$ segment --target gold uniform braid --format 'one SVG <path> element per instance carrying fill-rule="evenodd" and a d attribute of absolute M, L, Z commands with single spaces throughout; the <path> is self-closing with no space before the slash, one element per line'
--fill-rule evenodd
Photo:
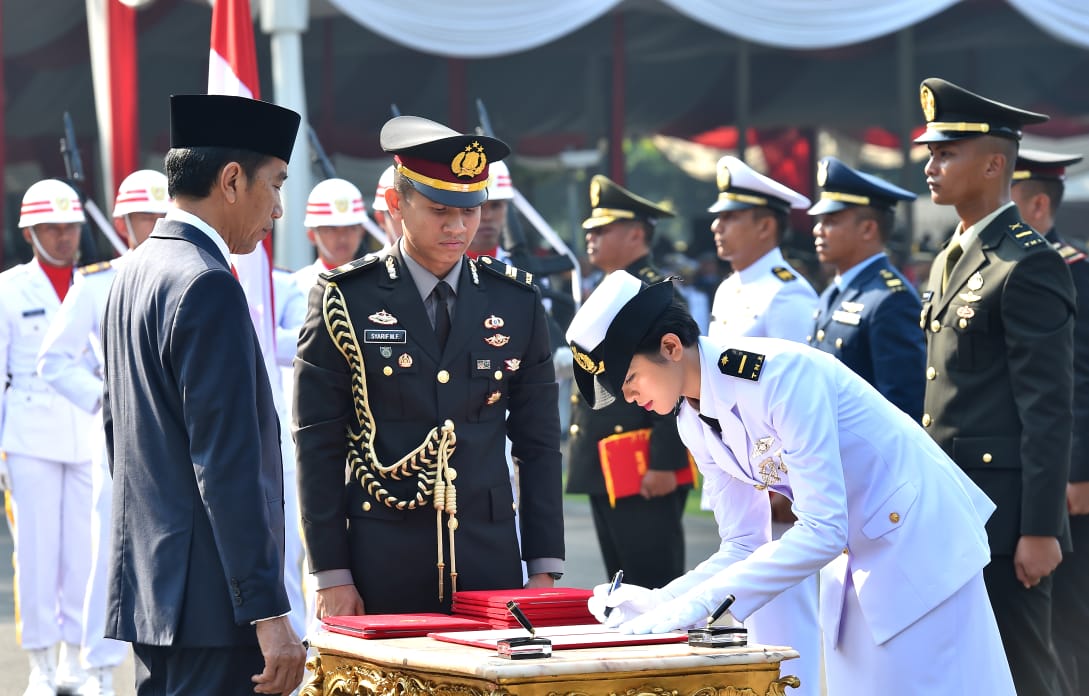
<path fill-rule="evenodd" d="M 442 513 L 446 511 L 450 546 L 452 591 L 456 591 L 457 578 L 454 534 L 458 526 L 455 479 L 458 472 L 449 464 L 456 445 L 454 423 L 447 419 L 441 427 L 432 428 L 420 445 L 390 466 L 379 463 L 374 447 L 376 425 L 369 403 L 363 355 L 342 294 L 336 282 L 329 281 L 323 298 L 323 316 L 328 334 L 350 368 L 352 398 L 358 429 L 347 426 L 347 466 L 366 492 L 383 505 L 398 510 L 415 510 L 431 501 L 436 511 L 438 587 L 440 603 L 444 595 Z M 383 486 L 383 480 L 410 480 L 416 478 L 416 493 L 412 499 L 401 500 Z"/>

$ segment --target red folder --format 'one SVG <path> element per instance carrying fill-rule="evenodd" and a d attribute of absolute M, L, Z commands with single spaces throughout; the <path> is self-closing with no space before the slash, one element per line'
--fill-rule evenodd
<path fill-rule="evenodd" d="M 651 427 L 608 436 L 598 441 L 599 458 L 610 503 L 614 508 L 617 499 L 638 495 L 641 488 L 641 482 L 649 467 Z M 675 471 L 678 486 L 694 484 L 697 471 L 693 458 L 688 454 L 688 466 Z"/>
<path fill-rule="evenodd" d="M 322 623 L 327 630 L 334 632 L 366 639 L 420 637 L 436 631 L 475 631 L 489 628 L 490 624 L 469 618 L 435 613 L 421 613 L 417 614 L 380 614 L 356 616 L 330 616 L 322 619 Z"/>
<path fill-rule="evenodd" d="M 523 611 L 540 606 L 556 604 L 584 605 L 593 594 L 593 590 L 580 588 L 553 588 L 529 588 L 502 590 L 459 591 L 454 593 L 453 600 L 455 604 L 467 606 L 480 605 L 505 609 L 508 601 L 516 601 Z"/>

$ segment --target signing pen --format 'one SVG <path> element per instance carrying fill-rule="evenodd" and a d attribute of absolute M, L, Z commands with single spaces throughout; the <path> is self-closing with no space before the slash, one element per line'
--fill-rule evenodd
<path fill-rule="evenodd" d="M 622 583 L 624 572 L 622 569 L 618 569 L 614 577 L 606 594 L 607 598 L 610 595 L 620 587 Z M 614 607 L 609 606 L 604 609 L 604 616 L 607 617 L 612 613 Z"/>
<path fill-rule="evenodd" d="M 730 594 L 724 600 L 714 611 L 708 618 L 707 625 L 709 627 L 723 615 L 729 608 L 735 600 L 734 595 Z"/>
<path fill-rule="evenodd" d="M 531 637 L 535 637 L 535 629 L 533 626 L 514 600 L 510 600 L 506 605 L 509 611 L 523 628 L 529 632 Z"/>

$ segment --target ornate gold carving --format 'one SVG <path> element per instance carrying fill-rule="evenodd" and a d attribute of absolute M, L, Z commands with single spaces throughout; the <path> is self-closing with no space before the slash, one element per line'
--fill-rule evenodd
<path fill-rule="evenodd" d="M 511 696 L 506 690 L 484 690 L 465 684 L 450 682 L 435 682 L 409 673 L 392 671 L 366 664 L 362 665 L 341 665 L 324 675 L 324 691 L 306 691 L 315 685 L 314 677 L 304 689 L 303 696 L 402 696 L 409 694 L 416 696 Z M 323 686 L 320 679 L 316 682 L 319 689 Z"/>
<path fill-rule="evenodd" d="M 704 687 L 694 692 L 689 696 L 760 696 L 754 689 L 746 687 L 736 687 L 731 685 L 723 687 Z M 789 675 L 780 678 L 770 683 L 764 696 L 786 696 L 786 686 L 796 688 L 800 686 L 800 679 L 793 675 Z"/>
<path fill-rule="evenodd" d="M 325 676 L 320 655 L 317 655 L 306 662 L 306 669 L 313 674 L 306 679 L 299 693 L 302 696 L 323 696 L 324 692 L 324 687 L 323 685 Z"/>
<path fill-rule="evenodd" d="M 786 687 L 798 688 L 802 681 L 797 677 L 793 675 L 788 675 L 770 683 L 765 696 L 785 696 L 786 692 Z"/>

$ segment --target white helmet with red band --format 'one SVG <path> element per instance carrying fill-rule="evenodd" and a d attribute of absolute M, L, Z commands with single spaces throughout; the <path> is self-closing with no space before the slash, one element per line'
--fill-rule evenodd
<path fill-rule="evenodd" d="M 306 215 L 304 219 L 304 227 L 311 228 L 326 226 L 334 226 L 339 227 L 362 224 L 366 215 L 366 211 L 361 192 L 355 185 L 343 179 L 331 178 L 318 183 L 312 190 L 308 198 Z"/>
<path fill-rule="evenodd" d="M 390 165 L 382 174 L 378 182 L 372 208 L 377 211 L 388 211 L 388 207 L 385 200 L 385 191 L 394 186 L 395 165 Z"/>
<path fill-rule="evenodd" d="M 23 197 L 18 228 L 25 228 L 47 223 L 85 223 L 83 208 L 78 195 L 72 187 L 62 181 L 54 179 L 47 179 L 37 182 L 29 187 Z"/>
<path fill-rule="evenodd" d="M 488 195 L 488 200 L 508 200 L 514 197 L 512 181 L 508 167 L 503 161 L 495 161 L 491 163 L 489 172 Z"/>
<path fill-rule="evenodd" d="M 166 214 L 170 208 L 167 177 L 159 171 L 144 169 L 129 174 L 120 184 L 113 211 L 113 217 L 118 218 L 133 213 Z"/>

